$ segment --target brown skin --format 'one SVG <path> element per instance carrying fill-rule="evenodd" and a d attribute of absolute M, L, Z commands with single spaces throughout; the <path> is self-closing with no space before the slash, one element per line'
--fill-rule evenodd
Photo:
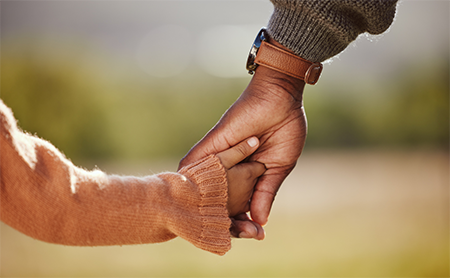
<path fill-rule="evenodd" d="M 213 153 L 218 153 L 235 145 L 241 141 L 252 136 L 258 137 L 260 141 L 260 147 L 249 157 L 249 161 L 256 161 L 264 164 L 267 170 L 259 179 L 255 187 L 250 205 L 251 219 L 245 214 L 241 214 L 234 217 L 231 235 L 259 239 L 264 239 L 264 232 L 260 226 L 267 223 L 270 210 L 276 194 L 283 181 L 294 168 L 304 146 L 307 132 L 307 124 L 303 106 L 303 93 L 305 82 L 265 67 L 259 66 L 248 86 L 237 100 L 226 112 L 216 125 L 206 134 L 204 138 L 193 147 L 180 163 L 181 167 Z M 288 50 L 272 40 L 271 43 Z"/>
<path fill-rule="evenodd" d="M 217 156 L 226 170 L 227 174 L 228 192 L 227 208 L 230 217 L 232 217 L 249 211 L 250 209 L 249 201 L 252 195 L 254 187 L 258 180 L 258 179 L 266 170 L 263 164 L 256 162 L 240 162 L 252 154 L 259 147 L 259 141 L 256 137 L 252 137 L 227 150 L 217 154 Z M 253 144 L 248 144 L 252 140 Z"/>

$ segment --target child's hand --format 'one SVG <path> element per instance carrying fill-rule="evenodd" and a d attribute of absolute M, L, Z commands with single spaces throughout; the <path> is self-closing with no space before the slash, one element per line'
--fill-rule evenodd
<path fill-rule="evenodd" d="M 258 162 L 245 162 L 237 164 L 253 153 L 259 147 L 259 141 L 256 137 L 252 137 L 227 150 L 217 154 L 217 156 L 227 171 L 228 189 L 228 202 L 227 207 L 230 217 L 249 211 L 249 201 L 252 195 L 254 187 L 258 179 L 266 170 L 264 165 Z"/>

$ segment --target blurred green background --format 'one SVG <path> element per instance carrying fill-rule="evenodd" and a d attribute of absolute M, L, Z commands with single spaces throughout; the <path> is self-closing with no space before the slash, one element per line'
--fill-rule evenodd
<path fill-rule="evenodd" d="M 268 225 L 266 240 L 260 242 L 233 240 L 233 250 L 224 257 L 218 257 L 196 249 L 180 239 L 156 245 L 91 248 L 78 248 L 52 245 L 31 239 L 1 224 L 1 276 L 106 276 L 273 277 L 289 276 L 304 277 L 449 277 L 449 223 L 448 214 L 449 156 L 449 1 L 400 1 L 395 22 L 388 32 L 380 36 L 362 36 L 331 62 L 325 64 L 320 83 L 305 89 L 305 104 L 309 128 L 307 143 L 299 164 L 280 190 Z M 1 1 L 1 98 L 13 111 L 23 129 L 50 141 L 77 165 L 90 169 L 96 166 L 110 173 L 145 175 L 164 170 L 175 171 L 179 160 L 214 124 L 245 88 L 251 78 L 244 69 L 247 53 L 257 31 L 267 23 L 273 7 L 269 1 Z"/>

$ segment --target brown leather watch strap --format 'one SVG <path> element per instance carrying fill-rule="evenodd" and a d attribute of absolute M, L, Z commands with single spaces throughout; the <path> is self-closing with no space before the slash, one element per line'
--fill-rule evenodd
<path fill-rule="evenodd" d="M 257 54 L 255 61 L 256 64 L 270 68 L 296 78 L 303 80 L 308 84 L 314 85 L 318 80 L 322 70 L 322 63 L 313 63 L 278 47 L 263 40 Z"/>

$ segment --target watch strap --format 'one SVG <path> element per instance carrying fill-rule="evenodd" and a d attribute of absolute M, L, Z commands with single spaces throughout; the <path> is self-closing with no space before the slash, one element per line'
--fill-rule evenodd
<path fill-rule="evenodd" d="M 308 84 L 314 85 L 318 80 L 323 68 L 321 63 L 313 63 L 283 49 L 267 42 L 268 41 L 262 41 L 254 62 L 259 65 L 264 66 L 296 78 L 303 80 Z"/>

